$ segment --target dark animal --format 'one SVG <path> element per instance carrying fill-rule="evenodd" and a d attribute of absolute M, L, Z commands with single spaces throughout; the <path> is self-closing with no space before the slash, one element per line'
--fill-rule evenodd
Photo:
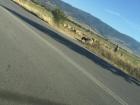
<path fill-rule="evenodd" d="M 92 45 L 93 44 L 93 40 L 91 38 L 87 37 L 82 37 L 81 40 L 83 43 Z"/>

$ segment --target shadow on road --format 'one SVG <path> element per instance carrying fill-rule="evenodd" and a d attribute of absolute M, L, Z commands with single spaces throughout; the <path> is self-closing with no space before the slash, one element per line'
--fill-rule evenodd
<path fill-rule="evenodd" d="M 50 37 L 62 44 L 63 44 L 72 50 L 86 57 L 91 60 L 95 63 L 99 65 L 107 70 L 111 71 L 114 74 L 120 76 L 126 80 L 127 82 L 137 84 L 135 85 L 140 86 L 140 81 L 126 74 L 119 69 L 110 64 L 104 60 L 100 58 L 94 54 L 81 47 L 74 43 L 69 40 L 66 39 L 55 32 L 49 29 L 34 21 L 24 16 L 23 15 L 16 12 L 6 7 L 3 7 L 6 9 L 16 16 L 23 20 L 25 22 L 29 24 L 37 29 L 41 31 Z"/>
<path fill-rule="evenodd" d="M 67 105 L 65 104 L 59 103 L 51 101 L 46 99 L 42 99 L 40 98 L 27 95 L 21 94 L 16 92 L 12 92 L 7 90 L 0 89 L 0 99 L 6 100 L 18 103 L 23 104 L 30 105 L 28 104 L 35 105 Z"/>

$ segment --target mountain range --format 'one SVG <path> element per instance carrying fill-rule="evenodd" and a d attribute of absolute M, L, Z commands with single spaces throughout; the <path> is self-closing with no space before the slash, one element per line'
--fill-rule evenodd
<path fill-rule="evenodd" d="M 140 56 L 140 42 L 137 41 L 131 37 L 118 31 L 107 24 L 101 20 L 94 16 L 86 12 L 84 12 L 84 11 L 74 7 L 72 5 L 68 4 L 61 0 L 32 0 L 34 1 L 46 7 L 46 8 L 53 9 L 57 7 L 58 7 L 64 11 L 67 16 L 72 18 L 75 21 L 86 26 L 90 27 L 90 29 L 94 30 L 103 37 L 108 39 L 114 43 L 115 43 L 124 48 L 130 51 L 136 55 Z"/>

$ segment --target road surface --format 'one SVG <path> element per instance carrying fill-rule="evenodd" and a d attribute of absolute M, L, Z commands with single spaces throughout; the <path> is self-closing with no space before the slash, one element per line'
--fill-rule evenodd
<path fill-rule="evenodd" d="M 47 23 L 44 22 L 9 0 L 0 0 L 0 65 L 0 105 L 140 105 L 140 82 L 129 76 L 125 74 L 118 69 L 101 59 L 96 55 L 91 53 L 79 45 L 79 43 L 48 26 Z"/>

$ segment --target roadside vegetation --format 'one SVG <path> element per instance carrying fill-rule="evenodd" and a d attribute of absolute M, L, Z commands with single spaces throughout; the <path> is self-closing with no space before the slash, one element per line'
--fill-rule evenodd
<path fill-rule="evenodd" d="M 107 39 L 104 38 L 99 35 L 94 31 L 87 28 L 71 19 L 67 18 L 64 13 L 61 9 L 57 7 L 53 10 L 50 10 L 34 2 L 32 1 L 34 0 L 12 0 L 16 3 L 20 5 L 24 8 L 37 16 L 52 26 L 57 26 L 57 29 L 69 35 L 73 38 L 77 40 L 87 48 L 91 51 L 95 52 L 96 54 L 100 56 L 104 59 L 111 63 L 130 75 L 137 78 L 138 79 L 140 79 L 140 58 L 136 56 L 125 50 L 118 45 L 116 45 L 112 43 Z"/>
<path fill-rule="evenodd" d="M 57 9 L 52 10 L 52 15 L 54 16 L 53 19 L 55 23 L 59 25 L 59 24 L 63 24 L 64 22 L 65 19 L 66 21 L 66 17 L 64 13 L 65 12 L 62 12 L 59 8 L 55 8 Z"/>

